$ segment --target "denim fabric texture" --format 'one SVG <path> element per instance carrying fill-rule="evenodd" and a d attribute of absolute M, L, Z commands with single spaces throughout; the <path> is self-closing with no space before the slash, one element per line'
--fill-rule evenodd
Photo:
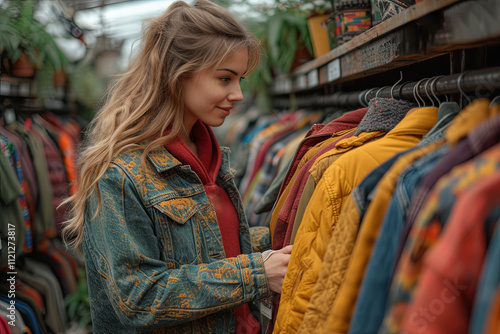
<path fill-rule="evenodd" d="M 438 109 L 438 118 L 439 120 L 433 128 L 423 137 L 422 142 L 426 141 L 429 137 L 433 137 L 436 132 L 441 132 L 444 127 L 449 127 L 450 123 L 455 117 L 459 112 L 461 108 L 456 102 L 442 102 Z"/>
<path fill-rule="evenodd" d="M 222 161 L 216 182 L 228 192 L 240 219 L 240 242 L 242 255 L 232 258 L 226 258 L 214 208 L 207 197 L 199 177 L 187 166 L 183 165 L 164 148 L 149 153 L 145 165 L 141 160 L 141 151 L 134 150 L 125 152 L 116 157 L 99 182 L 101 205 L 97 213 L 97 195 L 93 194 L 88 201 L 85 214 L 83 249 L 87 270 L 93 327 L 96 333 L 233 333 L 235 329 L 234 307 L 271 296 L 260 252 L 253 253 L 250 234 L 239 193 L 234 182 L 234 173 L 229 167 L 229 149 L 222 148 Z M 266 239 L 261 235 L 260 240 Z"/>
<path fill-rule="evenodd" d="M 352 194 L 354 202 L 362 220 L 363 216 L 371 201 L 370 194 L 378 182 L 385 173 L 394 163 L 398 158 L 400 156 L 412 151 L 412 150 L 438 140 L 444 137 L 444 133 L 446 129 L 450 124 L 457 112 L 449 113 L 443 116 L 427 134 L 423 136 L 421 142 L 415 147 L 399 153 L 390 159 L 386 161 L 367 175 L 359 185 L 353 190 Z"/>
<path fill-rule="evenodd" d="M 406 226 L 412 226 L 424 203 L 430 190 L 441 176 L 450 171 L 450 166 L 454 166 L 462 163 L 471 158 L 471 150 L 474 156 L 497 143 L 496 134 L 500 129 L 500 123 L 498 119 L 500 112 L 500 105 L 495 105 L 489 108 L 490 102 L 484 99 L 477 99 L 465 107 L 455 118 L 446 133 L 446 139 L 455 153 L 447 154 L 436 166 L 429 175 L 424 178 L 414 193 L 411 204 L 406 219 Z M 468 158 L 466 158 L 461 150 L 467 150 Z M 465 137 L 469 137 L 465 144 L 461 143 Z M 458 150 L 456 145 L 464 145 Z"/>
<path fill-rule="evenodd" d="M 357 210 L 360 216 L 360 221 L 362 221 L 364 215 L 370 203 L 373 196 L 371 196 L 374 192 L 378 183 L 383 176 L 391 167 L 397 160 L 399 156 L 407 152 L 413 150 L 411 149 L 401 152 L 397 154 L 384 162 L 376 168 L 371 171 L 352 191 L 352 196 Z"/>
<path fill-rule="evenodd" d="M 459 142 L 451 149 L 443 157 L 421 181 L 418 186 L 412 193 L 411 203 L 408 207 L 405 219 L 405 225 L 400 243 L 399 244 L 397 254 L 398 258 L 401 253 L 408 234 L 414 223 L 416 218 L 425 202 L 430 191 L 439 178 L 443 175 L 449 172 L 451 168 L 464 162 L 479 154 L 497 143 L 500 130 L 500 115 L 497 115 L 483 121 L 468 134 L 466 138 Z M 448 140 L 448 130 L 446 135 Z"/>
<path fill-rule="evenodd" d="M 253 252 L 263 252 L 271 249 L 271 243 L 269 229 L 268 227 L 260 226 L 250 227 L 250 232 L 252 248 Z"/>

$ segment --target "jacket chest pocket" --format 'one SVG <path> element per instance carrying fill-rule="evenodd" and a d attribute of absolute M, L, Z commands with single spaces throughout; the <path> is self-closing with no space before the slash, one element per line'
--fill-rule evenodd
<path fill-rule="evenodd" d="M 201 240 L 200 225 L 197 220 L 196 215 L 199 205 L 193 200 L 189 198 L 176 198 L 157 203 L 153 206 L 156 212 L 158 219 L 157 223 L 162 233 L 160 237 L 164 245 L 167 261 L 172 262 L 176 267 L 185 264 L 191 264 L 196 263 L 199 257 L 200 246 Z"/>

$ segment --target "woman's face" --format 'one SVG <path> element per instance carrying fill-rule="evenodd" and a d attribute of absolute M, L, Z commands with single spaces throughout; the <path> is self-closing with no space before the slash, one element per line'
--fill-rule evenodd
<path fill-rule="evenodd" d="M 222 125 L 225 119 L 229 114 L 235 102 L 242 101 L 243 97 L 240 86 L 240 81 L 247 70 L 248 58 L 248 49 L 244 48 L 234 53 L 228 57 L 220 64 L 197 73 L 192 77 L 185 79 L 184 84 L 184 101 L 185 107 L 184 124 L 189 132 L 196 121 L 199 119 L 208 125 L 216 127 Z"/>

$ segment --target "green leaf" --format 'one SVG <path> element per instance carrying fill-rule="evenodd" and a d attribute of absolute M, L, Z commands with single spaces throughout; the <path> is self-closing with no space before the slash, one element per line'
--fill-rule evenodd
<path fill-rule="evenodd" d="M 75 319 L 77 314 L 77 309 L 80 304 L 79 304 L 78 300 L 77 300 L 72 303 L 68 305 L 67 310 L 67 315 L 69 319 Z"/>

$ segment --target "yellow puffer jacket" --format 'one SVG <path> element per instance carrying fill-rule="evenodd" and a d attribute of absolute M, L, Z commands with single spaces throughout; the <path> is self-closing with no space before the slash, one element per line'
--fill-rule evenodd
<path fill-rule="evenodd" d="M 320 271 L 327 246 L 338 219 L 343 203 L 354 187 L 374 168 L 397 153 L 415 146 L 437 121 L 437 108 L 419 108 L 411 111 L 389 132 L 382 138 L 366 144 L 364 138 L 374 133 L 362 133 L 358 136 L 345 139 L 337 144 L 338 148 L 358 147 L 344 154 L 339 158 L 325 171 L 314 192 L 304 214 L 304 218 L 299 228 L 283 285 L 281 299 L 274 329 L 273 334 L 290 333 L 296 333 L 300 326 Z"/>

